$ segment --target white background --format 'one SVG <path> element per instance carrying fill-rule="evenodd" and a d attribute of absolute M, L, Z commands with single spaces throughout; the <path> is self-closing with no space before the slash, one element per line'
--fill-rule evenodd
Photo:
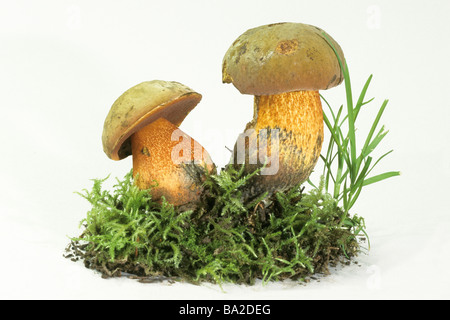
<path fill-rule="evenodd" d="M 449 202 L 450 152 L 449 128 L 450 114 L 448 95 L 450 45 L 448 45 L 450 1 L 387 0 L 323 1 L 298 0 L 258 1 L 229 0 L 151 1 L 1 0 L 0 8 L 0 299 L 165 299 L 180 298 L 203 299 L 334 299 L 389 299 L 450 298 L 450 206 Z M 377 173 L 399 169 L 403 175 L 365 188 L 353 212 L 365 217 L 372 249 L 358 258 L 358 264 L 332 271 L 332 275 L 307 285 L 275 283 L 264 286 L 224 286 L 224 292 L 214 285 L 196 286 L 182 283 L 143 284 L 125 278 L 104 280 L 98 274 L 62 257 L 69 236 L 79 236 L 78 224 L 89 208 L 88 203 L 74 192 L 91 187 L 91 178 L 122 177 L 131 167 L 131 158 L 118 162 L 108 159 L 102 150 L 101 139 L 103 123 L 110 106 L 123 91 L 142 81 L 156 79 L 180 81 L 203 94 L 203 100 L 182 124 L 181 129 L 199 141 L 209 152 L 219 168 L 227 162 L 229 155 L 225 146 L 232 147 L 237 136 L 252 117 L 252 97 L 240 95 L 233 86 L 221 84 L 221 61 L 228 47 L 244 30 L 264 24 L 284 21 L 301 22 L 316 25 L 331 34 L 343 48 L 350 70 L 354 94 L 358 94 L 368 75 L 375 74 L 367 96 L 375 98 L 358 122 L 358 134 L 367 130 L 373 116 L 385 98 L 391 100 L 381 122 L 390 130 L 377 155 L 394 148 L 395 152 L 380 163 Z M 321 93 L 336 107 L 345 102 L 344 85 Z"/>

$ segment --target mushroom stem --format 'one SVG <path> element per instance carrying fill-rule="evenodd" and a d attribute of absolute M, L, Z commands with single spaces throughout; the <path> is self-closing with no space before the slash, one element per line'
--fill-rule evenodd
<path fill-rule="evenodd" d="M 263 191 L 273 192 L 277 190 L 285 190 L 307 180 L 317 162 L 320 155 L 323 139 L 323 115 L 319 91 L 297 91 L 271 95 L 254 96 L 254 119 L 247 125 L 246 129 L 254 129 L 261 140 L 261 130 L 271 130 L 278 129 L 279 144 L 278 149 L 278 160 L 279 166 L 278 171 L 274 174 L 256 176 L 257 181 L 256 185 L 260 185 L 258 192 Z M 265 145 L 259 140 L 259 153 L 263 151 L 271 154 L 270 158 L 273 159 L 275 155 L 271 151 L 274 141 Z M 249 165 L 247 170 L 254 170 L 254 166 Z M 258 166 L 263 165 L 260 155 Z M 261 149 L 261 145 L 267 149 L 267 151 Z"/>
<path fill-rule="evenodd" d="M 131 141 L 133 162 L 133 174 L 137 186 L 141 189 L 145 189 L 152 188 L 151 191 L 153 199 L 159 201 L 163 195 L 168 202 L 176 206 L 185 204 L 197 201 L 202 190 L 198 180 L 195 176 L 188 174 L 185 165 L 198 165 L 211 171 L 214 167 L 209 155 L 201 145 L 170 122 L 163 118 L 160 118 L 134 133 L 131 137 Z"/>

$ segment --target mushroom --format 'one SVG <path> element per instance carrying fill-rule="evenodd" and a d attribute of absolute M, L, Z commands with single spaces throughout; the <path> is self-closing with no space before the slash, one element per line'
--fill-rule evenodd
<path fill-rule="evenodd" d="M 197 202 L 202 189 L 197 175 L 199 170 L 191 170 L 193 165 L 212 172 L 216 169 L 209 155 L 200 144 L 184 133 L 178 127 L 189 113 L 200 101 L 202 96 L 181 83 L 156 80 L 141 83 L 127 90 L 113 104 L 105 120 L 102 138 L 104 153 L 113 160 L 121 160 L 132 154 L 133 160 L 133 175 L 136 185 L 141 189 L 147 189 L 151 188 L 152 198 L 158 202 L 163 195 L 168 202 L 176 206 Z"/>
<path fill-rule="evenodd" d="M 338 43 L 322 30 L 314 26 L 298 23 L 279 23 L 261 26 L 248 30 L 236 39 L 224 56 L 222 68 L 223 82 L 233 84 L 241 93 L 254 95 L 254 119 L 246 125 L 246 130 L 252 130 L 256 133 L 247 137 L 251 139 L 259 139 L 259 147 L 257 151 L 248 149 L 248 145 L 255 145 L 255 141 L 245 143 L 246 155 L 259 153 L 257 165 L 245 160 L 245 171 L 252 172 L 258 167 L 263 166 L 261 155 L 262 149 L 267 148 L 267 154 L 277 151 L 270 140 L 266 132 L 262 140 L 261 130 L 278 134 L 278 171 L 274 174 L 261 174 L 255 177 L 254 192 L 285 190 L 306 181 L 310 175 L 319 158 L 324 137 L 323 128 L 323 114 L 319 91 L 339 85 L 343 80 L 343 73 L 335 52 L 328 41 L 331 42 L 340 58 L 344 61 L 343 53 Z M 243 165 L 236 162 L 238 148 L 235 144 L 233 165 Z M 271 154 L 272 160 L 275 154 Z"/>

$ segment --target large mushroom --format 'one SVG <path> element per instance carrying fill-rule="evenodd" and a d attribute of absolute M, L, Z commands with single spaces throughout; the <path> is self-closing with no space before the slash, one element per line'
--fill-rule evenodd
<path fill-rule="evenodd" d="M 189 113 L 200 101 L 202 96 L 181 83 L 157 80 L 141 83 L 127 90 L 113 104 L 105 120 L 102 139 L 104 151 L 108 157 L 114 160 L 120 160 L 132 155 L 133 159 L 133 174 L 137 186 L 141 189 L 151 189 L 153 199 L 159 201 L 163 195 L 168 202 L 176 206 L 197 202 L 202 189 L 197 175 L 200 170 L 189 170 L 189 166 L 200 166 L 210 172 L 214 171 L 215 167 L 209 155 L 200 144 L 184 133 L 178 127 Z"/>
<path fill-rule="evenodd" d="M 278 151 L 278 172 L 255 176 L 253 192 L 271 192 L 285 190 L 306 181 L 316 164 L 320 155 L 324 135 L 323 130 L 323 114 L 319 91 L 339 85 L 343 79 L 343 73 L 335 52 L 328 41 L 331 42 L 340 58 L 344 62 L 344 55 L 338 43 L 322 30 L 314 26 L 298 23 L 277 23 L 250 29 L 237 38 L 225 54 L 222 67 L 223 83 L 232 83 L 241 93 L 254 95 L 254 119 L 246 125 L 246 132 L 251 129 L 255 133 L 247 138 L 260 140 L 247 142 L 245 163 L 247 172 L 253 172 L 256 168 L 264 165 L 260 152 L 266 148 L 270 158 L 274 159 L 274 153 Z M 274 131 L 278 133 L 278 150 L 271 146 L 277 141 L 270 141 L 269 137 Z M 239 149 L 235 144 L 234 165 L 243 165 L 235 162 L 237 158 L 244 159 L 238 153 Z M 249 163 L 250 156 L 258 152 L 257 163 Z M 249 146 L 259 145 L 258 150 L 248 150 Z M 264 135 L 260 134 L 264 129 Z"/>

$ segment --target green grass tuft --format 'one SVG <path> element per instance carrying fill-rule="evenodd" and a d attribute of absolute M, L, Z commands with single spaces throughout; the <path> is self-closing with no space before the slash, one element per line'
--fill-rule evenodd
<path fill-rule="evenodd" d="M 375 166 L 385 157 L 394 150 L 388 151 L 373 162 L 373 152 L 388 133 L 383 126 L 378 130 L 379 122 L 388 104 L 389 100 L 384 100 L 377 113 L 359 154 L 357 155 L 356 121 L 359 114 L 375 98 L 365 101 L 367 91 L 373 77 L 371 74 L 362 89 L 356 104 L 354 104 L 349 71 L 346 61 L 339 56 L 333 44 L 324 32 L 323 35 L 336 54 L 340 66 L 343 71 L 346 96 L 347 113 L 343 114 L 344 108 L 342 104 L 336 114 L 326 99 L 322 95 L 322 99 L 329 109 L 323 114 L 325 124 L 331 134 L 331 138 L 325 155 L 321 155 L 324 164 L 325 190 L 328 190 L 333 185 L 333 197 L 341 202 L 345 214 L 349 213 L 359 197 L 363 187 L 393 177 L 401 175 L 399 171 L 386 172 L 369 177 Z M 343 128 L 347 122 L 347 133 Z"/>

